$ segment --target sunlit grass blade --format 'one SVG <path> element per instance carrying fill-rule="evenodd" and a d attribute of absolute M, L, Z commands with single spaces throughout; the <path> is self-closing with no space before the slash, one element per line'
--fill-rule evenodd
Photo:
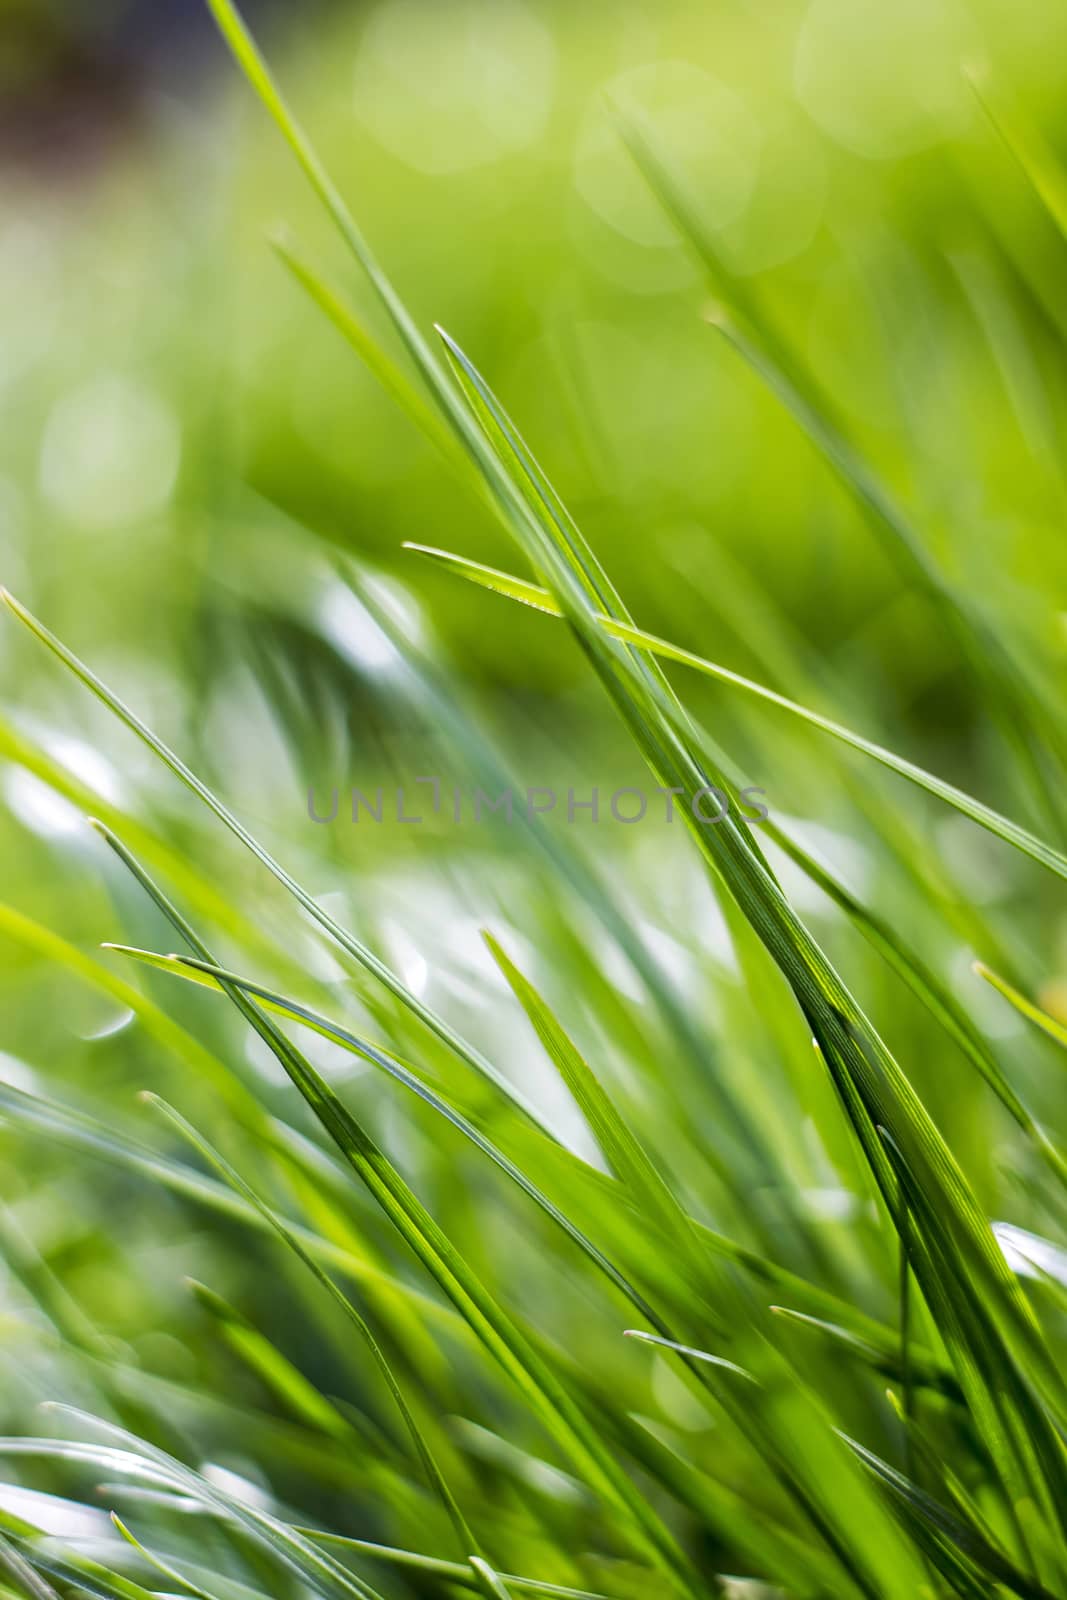
<path fill-rule="evenodd" d="M 1040 1007 L 1029 1000 L 1017 989 L 981 962 L 974 962 L 973 971 L 1005 998 L 1022 1016 L 1035 1025 L 1058 1044 L 1067 1048 L 1067 1027 Z"/>

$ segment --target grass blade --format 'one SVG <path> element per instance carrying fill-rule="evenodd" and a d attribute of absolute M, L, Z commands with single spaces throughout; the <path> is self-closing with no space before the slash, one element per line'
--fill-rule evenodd
<path fill-rule="evenodd" d="M 706 675 L 783 710 L 874 760 L 950 806 L 1057 875 L 1067 879 L 1067 855 L 972 796 L 839 723 L 729 669 L 642 630 L 597 613 L 594 620 L 605 634 Z M 563 616 L 562 608 L 545 588 L 445 551 L 410 543 L 406 546 L 453 568 L 474 583 L 553 616 Z"/>

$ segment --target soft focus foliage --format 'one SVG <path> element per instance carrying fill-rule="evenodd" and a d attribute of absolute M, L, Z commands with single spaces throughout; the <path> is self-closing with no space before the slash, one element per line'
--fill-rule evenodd
<path fill-rule="evenodd" d="M 1067 14 L 1046 0 L 564 5 L 553 0 L 384 0 L 268 12 L 261 31 L 272 70 L 417 329 L 399 324 L 216 38 L 172 19 L 146 77 L 123 50 L 123 118 L 49 72 L 75 48 L 49 8 L 21 5 L 2 73 L 35 128 L 67 113 L 61 144 L 21 136 L 0 171 L 0 581 L 152 730 L 146 741 L 6 611 L 0 629 L 0 1233 L 3 1342 L 0 1588 L 134 1597 L 545 1592 L 853 1596 L 1067 1595 L 1064 1399 L 1067 731 L 1067 477 Z M 690 789 L 718 774 L 764 791 L 768 823 L 686 829 Z M 557 502 L 513 448 L 510 416 L 633 616 L 631 622 Z M 613 818 L 608 797 L 626 787 L 654 797 L 639 824 Z M 473 795 L 512 786 L 516 815 L 474 814 Z M 351 790 L 386 793 L 383 821 L 351 820 Z M 522 796 L 548 787 L 559 804 L 528 824 Z M 39 1406 L 76 1406 L 124 1436 Z M 389 1548 L 324 1545 L 299 1528 Z M 753 698 L 735 673 L 796 704 Z M 673 821 L 655 788 L 679 786 Z"/>

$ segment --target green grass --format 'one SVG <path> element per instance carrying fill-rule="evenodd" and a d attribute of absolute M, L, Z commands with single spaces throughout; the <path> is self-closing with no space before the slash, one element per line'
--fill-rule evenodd
<path fill-rule="evenodd" d="M 10 1205 L 0 1214 L 10 1372 L 29 1381 L 6 1402 L 0 1586 L 25 1595 L 279 1597 L 728 1595 L 881 1600 L 1067 1596 L 1067 1281 L 1057 1265 L 1067 1202 L 1061 1086 L 1065 751 L 1054 583 L 982 588 L 922 503 L 961 503 L 950 451 L 898 427 L 888 444 L 826 380 L 769 274 L 741 272 L 650 115 L 616 97 L 607 113 L 629 175 L 678 234 L 684 337 L 720 361 L 708 320 L 740 355 L 760 461 L 735 510 L 760 507 L 778 472 L 811 484 L 809 511 L 884 562 L 885 616 L 857 597 L 838 619 L 789 615 L 789 586 L 702 538 L 695 583 L 681 524 L 648 532 L 618 486 L 572 498 L 540 462 L 505 322 L 486 361 L 408 307 L 229 0 L 208 5 L 266 120 L 253 142 L 287 143 L 346 255 L 320 272 L 319 248 L 277 239 L 286 279 L 399 428 L 433 446 L 432 467 L 409 457 L 410 517 L 388 563 L 440 611 L 444 644 L 412 626 L 356 537 L 366 504 L 352 491 L 353 529 L 310 528 L 262 454 L 219 486 L 208 438 L 183 506 L 225 518 L 225 546 L 177 537 L 181 634 L 160 652 L 208 706 L 233 649 L 257 699 L 226 719 L 232 753 L 195 716 L 149 715 L 151 636 L 134 672 L 86 635 L 72 573 L 63 637 L 35 609 L 2 590 L 15 657 L 130 780 L 90 782 L 15 701 L 0 716 L 5 768 L 86 816 L 76 845 L 33 842 L 0 915 L 16 1048 L 33 1070 L 0 1085 Z M 961 151 L 948 186 L 996 282 L 1002 341 L 973 363 L 988 405 L 975 436 L 1027 428 L 1021 386 L 1062 436 L 1064 337 L 1041 293 L 1065 182 L 1045 136 L 983 87 L 982 101 L 1033 211 L 1010 268 Z M 677 824 L 622 841 L 530 816 L 467 836 L 436 819 L 411 835 L 286 823 L 306 786 L 448 770 L 471 787 L 588 782 L 595 765 L 678 796 Z M 1039 527 L 1067 505 L 1059 464 L 1012 435 L 1003 472 Z M 386 683 L 346 655 L 315 597 L 343 602 L 343 629 L 370 628 Z M 588 459 L 612 458 L 577 359 L 566 386 Z M 478 648 L 501 653 L 497 700 L 470 693 Z M 732 797 L 721 824 L 701 826 L 691 802 L 711 784 Z M 925 671 L 875 639 L 885 618 L 891 639 L 931 639 Z M 262 780 L 245 804 L 222 798 L 245 762 Z M 771 816 L 755 823 L 738 796 L 759 778 Z M 469 522 L 473 555 L 438 547 L 437 513 L 458 539 Z M 1005 1249 L 1000 1222 L 1032 1234 L 1033 1256 Z M 923 494 L 903 489 L 898 453 L 910 444 Z M 934 305 L 958 318 L 938 255 Z M 995 499 L 994 465 L 974 462 L 975 477 Z M 452 239 L 473 252 L 459 207 Z"/>

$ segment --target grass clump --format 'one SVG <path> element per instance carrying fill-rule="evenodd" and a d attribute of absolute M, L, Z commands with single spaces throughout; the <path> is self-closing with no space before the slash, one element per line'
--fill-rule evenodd
<path fill-rule="evenodd" d="M 224 40 L 338 230 L 370 305 L 358 313 L 288 237 L 277 248 L 293 276 L 531 576 L 409 540 L 436 567 L 557 620 L 593 699 L 588 716 L 679 805 L 671 842 L 726 939 L 720 962 L 690 927 L 665 960 L 635 915 L 637 851 L 603 867 L 567 832 L 527 815 L 516 835 L 493 839 L 452 905 L 475 899 L 480 941 L 450 1005 L 405 948 L 387 962 L 363 890 L 372 862 L 334 857 L 334 836 L 300 837 L 291 871 L 205 777 L 19 600 L 4 592 L 9 614 L 148 755 L 168 802 L 107 805 L 16 725 L 0 730 L 7 758 L 69 802 L 92 810 L 111 936 L 101 957 L 15 907 L 0 907 L 8 945 L 128 1014 L 152 1061 L 154 1136 L 103 1093 L 0 1085 L 0 1104 L 18 1150 L 38 1149 L 106 1199 L 105 1244 L 89 1241 L 83 1284 L 10 1216 L 0 1246 L 50 1350 L 33 1386 L 63 1400 L 44 1429 L 14 1426 L 0 1444 L 18 1494 L 0 1502 L 7 1584 L 29 1594 L 361 1597 L 453 1592 L 571 1596 L 1026 1597 L 1067 1595 L 1067 1406 L 1060 1231 L 1067 1173 L 1052 1109 L 1065 1026 L 1034 1000 L 1025 918 L 998 914 L 924 828 L 913 790 L 1055 902 L 1063 876 L 1064 737 L 1048 666 L 950 571 L 750 279 L 732 268 L 646 121 L 619 105 L 616 134 L 724 309 L 714 319 L 831 473 L 819 496 L 845 495 L 964 669 L 1011 777 L 997 806 L 862 731 L 875 717 L 849 683 L 811 665 L 770 598 L 746 591 L 771 640 L 759 677 L 719 665 L 711 599 L 678 625 L 698 634 L 692 651 L 642 627 L 491 384 L 455 336 L 429 337 L 383 270 L 230 0 L 208 0 Z M 300 549 L 406 672 L 407 707 L 434 707 L 437 742 L 489 787 L 509 780 L 509 759 L 364 574 L 309 539 Z M 802 746 L 796 769 L 856 806 L 852 823 L 883 869 L 886 899 L 854 890 L 783 806 L 758 823 L 739 805 L 752 749 L 771 751 L 763 704 Z M 1015 1059 L 944 955 L 961 938 L 1000 997 L 1051 1040 L 1048 1056 Z M 1060 192 L 1051 152 L 1011 132 L 1006 140 L 1046 206 Z M 119 1261 L 141 1281 L 112 1329 L 100 1326 L 100 1284 Z M 764 703 L 743 723 L 732 703 L 690 697 L 690 673 Z M 732 798 L 719 825 L 704 826 L 695 801 L 712 787 Z M 170 1229 L 198 1271 L 183 1288 L 165 1248 Z M 287 685 L 278 648 L 269 712 L 284 728 Z M 223 881 L 203 821 L 229 836 Z M 1019 1184 L 989 1169 L 991 1128 Z M 453 976 L 447 928 L 433 934 L 441 974 Z M 993 1226 L 1002 1196 L 1027 1225 Z M 116 1509 L 109 1525 L 86 1509 L 94 1492 Z M 962 1100 L 946 1119 L 941 1069 Z M 836 696 L 848 722 L 817 707 Z"/>

